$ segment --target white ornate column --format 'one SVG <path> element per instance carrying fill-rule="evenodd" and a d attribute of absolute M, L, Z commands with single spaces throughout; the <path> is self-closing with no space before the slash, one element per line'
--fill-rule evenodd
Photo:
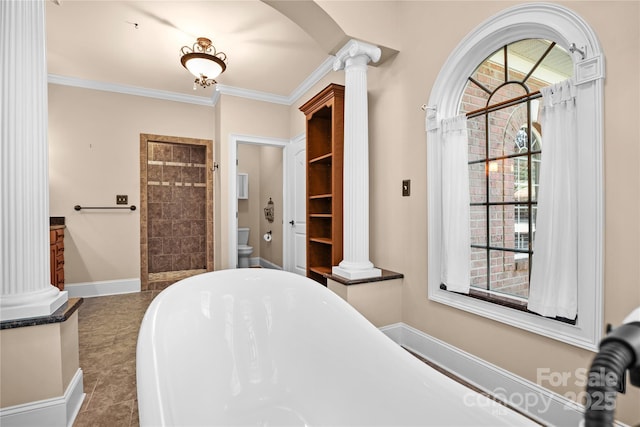
<path fill-rule="evenodd" d="M 0 157 L 0 287 L 0 320 L 11 320 L 50 315 L 67 301 L 67 292 L 61 292 L 50 283 L 49 258 L 49 214 L 47 120 L 47 74 L 45 44 L 45 0 L 31 1 L 0 1 L 0 80 L 1 84 L 0 125 L 1 138 Z"/>
<path fill-rule="evenodd" d="M 345 69 L 344 143 L 343 204 L 344 216 L 343 259 L 338 266 L 334 266 L 332 270 L 333 274 L 352 280 L 377 277 L 381 277 L 381 269 L 375 268 L 369 259 L 369 163 L 368 140 L 367 67 L 369 61 L 377 62 L 382 54 L 380 48 L 363 42 L 351 40 L 337 53 L 333 70 Z"/>

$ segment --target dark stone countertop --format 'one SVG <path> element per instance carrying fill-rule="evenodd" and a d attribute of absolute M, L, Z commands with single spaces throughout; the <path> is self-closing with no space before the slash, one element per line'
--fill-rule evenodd
<path fill-rule="evenodd" d="M 337 275 L 329 274 L 325 274 L 324 277 L 345 285 L 351 285 L 367 283 L 398 279 L 405 276 L 401 273 L 394 272 L 389 270 L 381 269 L 382 275 L 379 277 L 368 278 L 351 280 Z"/>
<path fill-rule="evenodd" d="M 50 217 L 50 228 L 53 229 L 60 228 L 64 228 L 65 226 L 65 217 Z"/>
<path fill-rule="evenodd" d="M 46 316 L 22 319 L 10 320 L 0 322 L 0 330 L 9 329 L 55 323 L 61 323 L 65 321 L 79 308 L 83 301 L 83 298 L 69 298 L 60 308 L 50 315 Z"/>

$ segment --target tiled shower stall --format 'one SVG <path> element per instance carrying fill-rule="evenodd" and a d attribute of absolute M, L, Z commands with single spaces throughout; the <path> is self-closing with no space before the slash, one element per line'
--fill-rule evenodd
<path fill-rule="evenodd" d="M 159 289 L 182 278 L 213 269 L 212 238 L 212 174 L 210 148 L 205 144 L 188 142 L 203 141 L 181 138 L 171 141 L 148 139 L 145 144 L 141 144 L 141 154 L 146 147 L 145 175 L 141 181 L 141 195 L 146 192 L 146 204 L 142 203 L 146 210 L 141 217 L 141 243 L 147 250 L 141 250 L 142 262 L 142 289 Z M 148 274 L 144 281 L 145 267 Z"/>

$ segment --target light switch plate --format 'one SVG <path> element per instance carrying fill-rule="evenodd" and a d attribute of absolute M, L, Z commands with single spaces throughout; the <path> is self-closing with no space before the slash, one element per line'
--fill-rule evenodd
<path fill-rule="evenodd" d="M 402 195 L 403 197 L 407 197 L 410 196 L 410 180 L 403 180 L 402 183 Z"/>
<path fill-rule="evenodd" d="M 128 195 L 116 195 L 116 204 L 119 205 L 124 205 L 128 204 Z"/>

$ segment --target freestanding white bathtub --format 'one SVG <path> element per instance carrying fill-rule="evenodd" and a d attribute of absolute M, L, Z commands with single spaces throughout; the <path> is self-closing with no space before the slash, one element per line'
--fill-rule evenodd
<path fill-rule="evenodd" d="M 530 420 L 481 396 L 424 364 L 388 338 L 343 300 L 326 288 L 307 278 L 281 271 L 264 269 L 237 269 L 207 273 L 180 281 L 166 289 L 154 299 L 143 319 L 137 344 L 137 385 L 140 422 L 141 426 L 240 426 L 404 426 L 510 426 L 537 425 Z"/>

